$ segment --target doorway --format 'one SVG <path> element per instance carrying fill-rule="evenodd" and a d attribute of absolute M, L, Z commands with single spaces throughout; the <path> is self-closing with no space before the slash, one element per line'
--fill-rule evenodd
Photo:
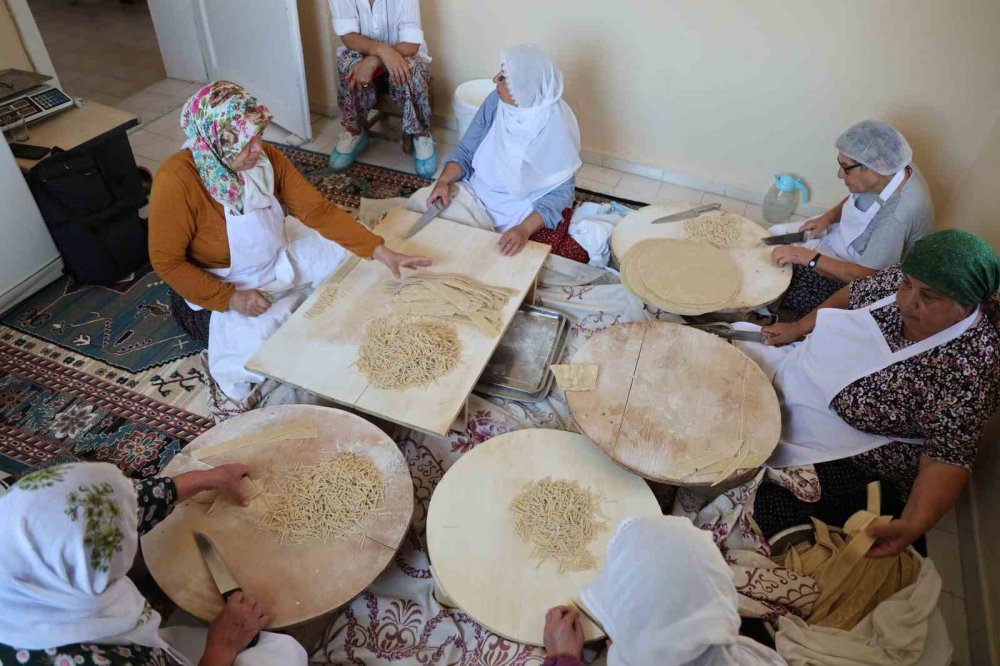
<path fill-rule="evenodd" d="M 145 123 L 153 120 L 178 107 L 191 92 L 193 83 L 168 79 L 147 0 L 28 0 L 28 4 L 63 89 L 71 96 L 117 108 L 136 115 Z"/>

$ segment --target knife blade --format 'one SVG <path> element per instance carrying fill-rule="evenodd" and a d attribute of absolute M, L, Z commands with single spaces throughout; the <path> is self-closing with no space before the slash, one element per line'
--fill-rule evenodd
<path fill-rule="evenodd" d="M 694 218 L 704 213 L 719 209 L 721 208 L 722 203 L 714 203 L 701 206 L 681 212 L 665 216 L 652 221 L 651 224 L 657 224 Z"/>
<path fill-rule="evenodd" d="M 808 230 L 804 232 L 798 232 L 764 237 L 762 240 L 765 245 L 780 245 L 789 244 L 807 241 L 811 239 L 811 234 Z"/>
<path fill-rule="evenodd" d="M 749 342 L 764 343 L 764 336 L 762 331 L 756 331 L 736 330 L 728 328 L 716 327 L 712 328 L 702 328 L 701 330 L 726 339 Z"/>
<path fill-rule="evenodd" d="M 193 531 L 194 538 L 199 551 L 224 602 L 237 592 L 243 591 L 241 587 L 233 576 L 214 543 L 207 535 L 199 531 Z M 256 645 L 259 639 L 259 632 L 246 647 L 250 648 Z"/>
<path fill-rule="evenodd" d="M 416 234 L 438 216 L 443 209 L 437 201 L 428 207 L 427 211 L 422 214 L 417 221 L 408 231 L 403 238 L 410 238 Z"/>

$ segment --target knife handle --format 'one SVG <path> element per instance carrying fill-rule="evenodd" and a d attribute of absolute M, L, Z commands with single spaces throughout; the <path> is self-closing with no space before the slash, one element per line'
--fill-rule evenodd
<path fill-rule="evenodd" d="M 242 588 L 236 588 L 225 592 L 227 593 L 222 594 L 222 598 L 224 603 L 228 602 L 229 598 L 233 595 L 238 592 L 242 592 Z M 258 632 L 251 640 L 244 649 L 254 648 L 258 643 L 260 638 L 260 632 Z"/>

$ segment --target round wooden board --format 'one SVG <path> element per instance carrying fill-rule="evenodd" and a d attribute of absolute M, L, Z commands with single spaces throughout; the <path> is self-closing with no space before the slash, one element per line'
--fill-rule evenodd
<path fill-rule="evenodd" d="M 547 429 L 526 429 L 495 437 L 462 456 L 446 473 L 431 498 L 427 521 L 428 552 L 440 587 L 462 609 L 493 632 L 517 642 L 542 646 L 545 614 L 553 606 L 573 603 L 582 588 L 594 580 L 606 557 L 606 547 L 618 524 L 628 516 L 653 516 L 662 514 L 651 490 L 641 478 L 618 467 L 583 435 Z M 607 528 L 600 531 L 588 548 L 598 561 L 598 569 L 560 574 L 558 564 L 552 559 L 541 564 L 530 556 L 534 547 L 520 539 L 515 531 L 511 504 L 527 483 L 545 478 L 575 480 L 603 497 L 601 510 L 608 518 Z M 582 619 L 587 640 L 599 639 L 605 634 L 587 618 Z"/>
<path fill-rule="evenodd" d="M 575 354 L 571 363 L 600 365 L 597 385 L 594 390 L 566 392 L 567 400 L 574 417 L 587 436 L 618 463 L 648 479 L 668 484 L 693 486 L 714 484 L 739 456 L 744 456 L 739 470 L 755 469 L 770 456 L 777 444 L 782 427 L 778 399 L 771 383 L 753 360 L 731 344 L 711 334 L 690 327 L 662 322 L 638 322 L 611 326 L 593 335 Z M 690 472 L 694 460 L 718 461 L 699 472 Z"/>
<path fill-rule="evenodd" d="M 209 514 L 210 504 L 188 500 L 178 505 L 170 516 L 141 539 L 146 564 L 157 583 L 177 605 L 202 620 L 211 621 L 223 607 L 221 597 L 195 544 L 191 531 L 199 530 L 211 537 L 235 579 L 247 593 L 258 598 L 271 615 L 270 628 L 291 626 L 309 621 L 346 603 L 372 583 L 392 559 L 409 526 L 413 510 L 413 489 L 407 463 L 395 443 L 383 432 L 364 419 L 340 410 L 307 405 L 288 405 L 251 411 L 219 424 L 190 443 L 184 450 L 187 454 L 203 447 L 224 443 L 266 427 L 290 424 L 314 424 L 320 433 L 316 439 L 288 440 L 247 446 L 205 459 L 208 464 L 244 463 L 251 468 L 251 478 L 262 479 L 268 488 L 286 472 L 297 465 L 318 463 L 338 453 L 351 452 L 371 458 L 386 481 L 385 500 L 362 545 L 358 536 L 347 536 L 326 542 L 282 546 L 276 534 L 258 530 L 259 499 L 246 508 L 223 502 Z M 171 462 L 164 470 L 164 475 L 171 475 Z"/>
<path fill-rule="evenodd" d="M 728 251 L 740 270 L 741 282 L 740 293 L 719 312 L 751 310 L 774 302 L 789 288 L 792 272 L 790 265 L 782 268 L 774 265 L 771 259 L 772 247 L 764 245 L 760 240 L 769 235 L 765 228 L 744 217 L 740 223 L 740 236 L 734 247 Z M 686 239 L 685 221 L 652 224 L 653 220 L 697 207 L 694 203 L 673 204 L 648 206 L 628 214 L 617 226 L 612 237 L 612 250 L 620 265 L 630 247 L 643 240 L 654 238 Z M 717 210 L 706 215 L 717 214 Z"/>

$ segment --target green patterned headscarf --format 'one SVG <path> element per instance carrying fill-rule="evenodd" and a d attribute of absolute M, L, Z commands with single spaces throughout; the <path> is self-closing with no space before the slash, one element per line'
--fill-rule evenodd
<path fill-rule="evenodd" d="M 52 467 L 24 476 L 0 498 L 0 517 L 3 531 L 0 550 L 0 643 L 26 649 L 47 649 L 71 643 L 111 643 L 126 645 L 131 643 L 160 648 L 168 647 L 159 634 L 159 615 L 152 610 L 126 574 L 133 563 L 138 546 L 138 502 L 134 486 L 115 466 L 105 463 L 76 463 Z"/>
<path fill-rule="evenodd" d="M 182 110 L 180 124 L 188 139 L 184 146 L 191 150 L 196 168 L 209 194 L 225 207 L 242 211 L 243 180 L 230 166 L 255 135 L 261 133 L 272 118 L 272 113 L 243 87 L 228 81 L 217 81 L 202 88 L 189 98 Z M 268 160 L 267 155 L 262 153 L 257 163 Z"/>
<path fill-rule="evenodd" d="M 921 281 L 963 305 L 975 305 L 987 302 L 1000 290 L 1000 258 L 990 245 L 974 234 L 956 228 L 932 233 L 917 242 L 901 264 L 901 268 L 904 273 Z"/>

